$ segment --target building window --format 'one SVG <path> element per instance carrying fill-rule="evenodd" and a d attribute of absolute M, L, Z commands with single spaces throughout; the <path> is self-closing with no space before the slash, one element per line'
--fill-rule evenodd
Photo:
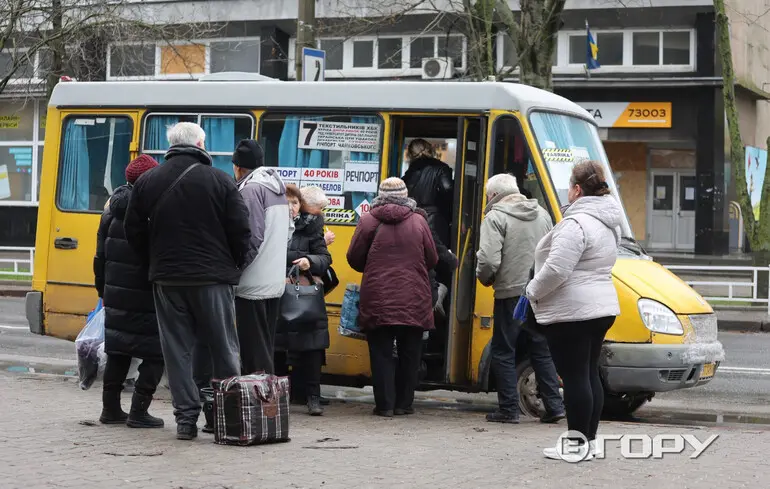
<path fill-rule="evenodd" d="M 410 48 L 410 68 L 422 68 L 422 60 L 425 58 L 431 58 L 435 57 L 436 47 L 435 37 L 420 37 L 411 39 Z"/>
<path fill-rule="evenodd" d="M 623 60 L 624 35 L 622 32 L 614 33 L 599 33 L 597 36 L 597 45 L 599 49 L 598 56 L 598 60 L 601 66 L 619 66 L 623 65 L 624 59 Z"/>
<path fill-rule="evenodd" d="M 236 71 L 254 73 L 259 73 L 260 63 L 260 41 L 251 39 L 253 40 L 214 42 L 210 42 L 210 73 L 215 73 L 232 71 Z"/>
<path fill-rule="evenodd" d="M 325 52 L 326 58 L 326 70 L 342 70 L 344 65 L 344 40 L 340 39 L 323 39 L 319 41 L 319 48 Z"/>
<path fill-rule="evenodd" d="M 447 58 L 451 58 L 455 68 L 460 68 L 464 66 L 463 59 L 463 37 L 459 36 L 447 36 L 443 35 L 437 37 L 438 45 L 438 57 Z"/>
<path fill-rule="evenodd" d="M 633 65 L 660 65 L 660 32 L 635 32 L 633 35 Z"/>
<path fill-rule="evenodd" d="M 353 68 L 369 68 L 373 67 L 374 41 L 369 40 L 353 41 Z"/>
<path fill-rule="evenodd" d="M 213 161 L 213 166 L 233 176 L 232 167 L 232 154 L 238 142 L 243 139 L 252 139 L 254 132 L 254 120 L 251 115 L 243 114 L 181 114 L 153 113 L 146 118 L 144 129 L 142 152 L 150 155 L 160 162 L 164 162 L 164 156 L 169 147 L 166 135 L 168 129 L 179 122 L 192 122 L 201 125 L 206 134 L 205 146 Z"/>
<path fill-rule="evenodd" d="M 174 75 L 191 76 L 195 74 L 204 74 L 206 71 L 206 46 L 202 44 L 187 44 L 183 45 L 172 45 L 160 47 L 160 75 Z"/>
<path fill-rule="evenodd" d="M 377 48 L 378 54 L 377 56 L 379 69 L 396 69 L 401 68 L 403 38 L 398 38 L 379 38 L 377 42 Z"/>
<path fill-rule="evenodd" d="M 671 71 L 684 72 L 694 70 L 694 48 L 692 30 L 677 30 L 639 31 L 629 30 L 627 31 L 601 31 L 593 32 L 599 49 L 598 58 L 600 69 L 609 72 L 618 72 Z M 559 57 L 555 73 L 574 73 L 585 65 L 587 56 L 586 35 L 584 31 L 559 32 L 559 44 L 566 53 Z M 501 49 L 499 53 L 505 54 Z"/>
<path fill-rule="evenodd" d="M 155 75 L 155 68 L 156 48 L 155 44 L 127 44 L 123 45 L 116 45 L 110 46 L 109 60 L 110 64 L 109 73 L 110 77 L 151 77 Z"/>
<path fill-rule="evenodd" d="M 663 65 L 688 65 L 691 61 L 690 55 L 691 43 L 691 32 L 663 32 Z"/>
<path fill-rule="evenodd" d="M 57 204 L 60 209 L 68 211 L 102 212 L 107 200 L 116 187 L 125 184 L 125 169 L 129 162 L 130 145 L 133 134 L 133 123 L 129 117 L 101 116 L 76 116 L 66 118 L 62 129 L 63 137 L 60 153 L 59 181 L 57 192 Z"/>
<path fill-rule="evenodd" d="M 378 116 L 366 115 L 316 115 L 299 114 L 266 114 L 261 121 L 259 139 L 265 151 L 265 165 L 279 168 L 284 183 L 292 183 L 301 187 L 317 186 L 323 189 L 332 204 L 325 210 L 327 222 L 342 223 L 354 225 L 358 219 L 362 204 L 371 203 L 376 195 L 380 177 L 380 157 L 382 133 L 382 120 Z"/>
<path fill-rule="evenodd" d="M 569 37 L 569 64 L 585 64 L 587 59 L 587 35 L 573 35 Z"/>

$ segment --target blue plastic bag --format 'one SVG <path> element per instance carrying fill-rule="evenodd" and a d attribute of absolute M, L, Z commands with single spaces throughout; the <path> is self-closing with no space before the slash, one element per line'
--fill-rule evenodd
<path fill-rule="evenodd" d="M 521 321 L 522 323 L 526 323 L 527 319 L 527 310 L 529 306 L 529 301 L 526 296 L 522 295 L 519 300 L 514 310 L 513 315 L 513 319 Z"/>
<path fill-rule="evenodd" d="M 346 288 L 341 309 L 340 322 L 338 330 L 340 335 L 351 338 L 365 340 L 367 336 L 360 329 L 357 322 L 359 313 L 360 290 L 360 286 L 353 284 L 348 284 Z"/>
<path fill-rule="evenodd" d="M 104 343 L 105 333 L 104 318 L 105 312 L 100 299 L 93 311 L 88 315 L 86 325 L 78 335 L 75 341 L 78 365 L 79 384 L 81 389 L 85 390 L 89 389 L 100 373 L 103 370 L 106 363 L 106 356 L 104 353 Z"/>

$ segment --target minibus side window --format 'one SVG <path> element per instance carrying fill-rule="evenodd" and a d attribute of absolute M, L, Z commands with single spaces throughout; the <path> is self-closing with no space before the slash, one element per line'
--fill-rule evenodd
<path fill-rule="evenodd" d="M 60 153 L 59 179 L 57 193 L 57 206 L 64 211 L 102 212 L 107 200 L 114 190 L 125 183 L 125 170 L 130 158 L 129 150 L 133 134 L 133 123 L 130 118 L 121 116 L 103 116 L 80 115 L 68 117 L 64 122 L 62 131 L 63 135 Z"/>
<path fill-rule="evenodd" d="M 549 209 L 548 201 L 545 195 L 541 180 L 538 176 L 528 145 L 518 120 L 511 117 L 503 117 L 495 120 L 494 127 L 492 157 L 489 177 L 503 173 L 509 173 L 516 177 L 521 193 L 530 198 L 535 198 L 544 209 Z"/>
<path fill-rule="evenodd" d="M 206 132 L 205 148 L 212 157 L 213 166 L 233 176 L 232 161 L 232 154 L 238 142 L 243 139 L 252 139 L 254 129 L 254 119 L 249 114 L 208 114 L 204 113 L 184 114 L 154 113 L 148 115 L 145 121 L 142 148 L 142 153 L 148 154 L 163 164 L 164 156 L 169 147 L 166 133 L 169 128 L 180 122 L 190 122 L 199 124 Z"/>
<path fill-rule="evenodd" d="M 265 166 L 277 168 L 284 182 L 294 184 L 300 187 L 317 186 L 323 189 L 329 199 L 329 205 L 325 210 L 325 222 L 337 224 L 355 224 L 363 213 L 368 212 L 370 204 L 376 195 L 380 177 L 380 157 L 382 133 L 382 119 L 375 115 L 306 115 L 298 114 L 267 114 L 261 119 L 259 140 L 265 151 Z"/>

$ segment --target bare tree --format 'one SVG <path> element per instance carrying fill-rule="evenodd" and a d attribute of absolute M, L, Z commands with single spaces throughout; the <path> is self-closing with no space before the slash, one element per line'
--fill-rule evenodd
<path fill-rule="evenodd" d="M 510 8 L 506 0 L 383 0 L 375 2 L 367 0 L 336 0 L 337 11 L 348 29 L 345 34 L 351 36 L 375 33 L 386 26 L 406 22 L 410 15 L 429 15 L 433 17 L 423 28 L 423 33 L 441 31 L 462 33 L 467 39 L 468 64 L 466 76 L 473 80 L 499 80 L 509 76 L 518 68 L 520 82 L 548 90 L 552 89 L 552 61 L 556 46 L 556 36 L 561 24 L 561 17 L 566 0 L 521 0 L 521 12 L 518 16 Z M 512 65 L 499 70 L 495 57 L 498 33 L 503 33 L 502 38 L 508 52 L 516 53 L 516 58 Z M 329 26 L 339 32 L 341 25 L 337 22 Z"/>
<path fill-rule="evenodd" d="M 106 79 L 107 46 L 117 42 L 131 42 L 140 47 L 144 43 L 163 43 L 174 47 L 174 41 L 198 39 L 211 36 L 224 27 L 220 25 L 197 24 L 159 25 L 135 15 L 127 15 L 131 0 L 0 0 L 0 93 L 12 88 L 20 96 L 45 90 L 49 92 L 63 75 L 86 80 Z M 126 63 L 140 63 L 141 59 L 124 56 L 122 61 Z M 184 64 L 189 61 L 180 56 Z M 190 73 L 195 68 L 189 65 Z"/>
<path fill-rule="evenodd" d="M 723 92 L 725 110 L 730 140 L 731 163 L 738 201 L 741 208 L 746 233 L 752 250 L 759 259 L 762 265 L 766 265 L 770 256 L 770 161 L 766 162 L 764 181 L 761 193 L 759 215 L 761 219 L 756 219 L 747 184 L 746 172 L 745 153 L 741 131 L 735 93 L 736 77 L 734 69 L 729 22 L 724 0 L 714 0 L 716 19 L 718 53 L 722 66 L 724 83 Z M 770 136 L 766 144 L 770 147 Z"/>

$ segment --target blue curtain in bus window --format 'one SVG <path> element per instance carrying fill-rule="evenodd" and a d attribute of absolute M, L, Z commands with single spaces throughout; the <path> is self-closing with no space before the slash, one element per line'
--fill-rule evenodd
<path fill-rule="evenodd" d="M 206 134 L 206 147 L 209 152 L 225 152 L 230 154 L 224 155 L 212 155 L 213 166 L 222 170 L 233 176 L 232 163 L 232 153 L 237 143 L 235 140 L 235 122 L 234 118 L 209 117 L 202 120 L 202 126 Z"/>
<path fill-rule="evenodd" d="M 323 150 L 301 149 L 297 147 L 300 129 L 300 121 L 304 120 L 323 121 L 323 117 L 313 117 L 287 116 L 285 120 L 279 143 L 279 166 L 284 167 L 309 168 L 328 168 L 329 159 L 327 150 Z"/>
<path fill-rule="evenodd" d="M 62 154 L 62 176 L 60 181 L 59 198 L 60 208 L 68 210 L 88 210 L 90 193 L 89 184 L 89 155 L 87 141 L 86 126 L 75 124 L 73 120 L 69 120 L 66 126 Z"/>
<path fill-rule="evenodd" d="M 369 162 L 378 166 L 380 162 L 380 153 L 352 152 L 351 151 L 350 156 L 351 161 L 362 162 Z M 357 208 L 363 201 L 368 199 L 370 202 L 377 195 L 373 193 L 353 192 L 351 194 L 352 205 L 353 209 Z M 371 117 L 353 117 L 350 122 L 364 124 L 379 124 L 379 119 L 373 116 Z"/>
<path fill-rule="evenodd" d="M 167 150 L 169 146 L 167 138 L 167 129 L 179 122 L 179 116 L 148 116 L 145 134 L 144 150 Z"/>

